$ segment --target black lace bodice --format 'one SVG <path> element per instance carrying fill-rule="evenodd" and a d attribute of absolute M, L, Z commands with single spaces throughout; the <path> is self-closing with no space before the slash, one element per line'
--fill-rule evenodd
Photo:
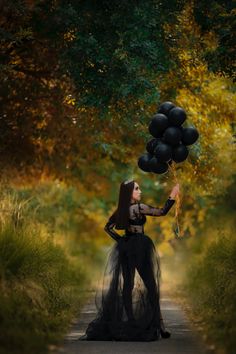
<path fill-rule="evenodd" d="M 154 207 L 146 204 L 137 202 L 130 204 L 129 213 L 129 225 L 125 232 L 126 234 L 133 233 L 144 233 L 144 225 L 146 221 L 146 216 L 162 216 L 166 215 L 171 208 L 175 202 L 170 196 L 165 203 L 165 205 L 161 208 Z M 114 229 L 115 223 L 109 220 L 105 226 L 104 229 L 111 237 L 117 241 L 122 237 Z"/>

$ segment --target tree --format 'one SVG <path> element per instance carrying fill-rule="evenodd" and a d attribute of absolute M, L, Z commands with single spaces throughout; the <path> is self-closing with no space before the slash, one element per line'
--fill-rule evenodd
<path fill-rule="evenodd" d="M 210 46 L 210 50 L 206 50 L 205 54 L 205 58 L 209 64 L 209 68 L 215 72 L 223 71 L 224 72 L 235 79 L 234 66 L 236 57 L 235 34 L 235 6 L 234 1 L 222 0 L 218 0 L 210 1 L 202 0 L 200 1 L 195 1 L 194 6 L 194 16 L 196 21 L 199 25 L 204 36 L 204 40 L 208 43 L 208 49 Z M 215 48 L 212 50 L 213 45 Z"/>
<path fill-rule="evenodd" d="M 86 1 L 26 1 L 3 1 L 1 11 L 1 105 L 2 113 L 0 122 L 1 136 L 1 167 L 7 176 L 12 175 L 14 170 L 20 178 L 45 174 L 59 177 L 87 179 L 87 174 L 96 172 L 94 161 L 99 164 L 106 156 L 111 162 L 126 163 L 128 155 L 139 142 L 149 115 L 154 111 L 159 96 L 158 87 L 158 75 L 168 70 L 171 64 L 168 58 L 168 45 L 163 39 L 163 22 L 174 20 L 176 12 L 181 8 L 181 1 L 175 0 L 162 2 L 150 0 L 145 2 L 139 1 L 132 1 L 128 3 L 124 1 Z"/>

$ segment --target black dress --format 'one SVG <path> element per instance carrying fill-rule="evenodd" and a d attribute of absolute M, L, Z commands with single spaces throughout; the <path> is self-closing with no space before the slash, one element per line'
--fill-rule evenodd
<path fill-rule="evenodd" d="M 130 203 L 130 213 L 129 226 L 124 235 L 120 236 L 114 229 L 115 224 L 109 220 L 104 229 L 116 242 L 110 251 L 104 274 L 102 288 L 96 291 L 95 301 L 98 312 L 95 319 L 89 323 L 84 336 L 80 337 L 80 340 L 105 340 L 128 341 L 153 341 L 159 338 L 161 327 L 163 323 L 160 308 L 160 293 L 159 289 L 160 273 L 160 267 L 159 258 L 154 245 L 149 236 L 144 233 L 144 225 L 146 221 L 146 215 L 155 216 L 165 216 L 176 201 L 169 196 L 163 208 L 158 208 L 142 203 Z"/>

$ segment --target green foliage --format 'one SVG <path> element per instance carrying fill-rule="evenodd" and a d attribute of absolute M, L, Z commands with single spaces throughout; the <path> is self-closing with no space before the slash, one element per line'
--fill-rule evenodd
<path fill-rule="evenodd" d="M 94 167 L 86 161 L 89 148 L 94 161 L 102 160 L 107 142 L 104 132 L 107 128 L 107 122 L 116 116 L 124 129 L 134 127 L 133 119 L 145 121 L 147 116 L 146 108 L 159 99 L 158 76 L 167 71 L 171 64 L 168 54 L 168 44 L 163 37 L 162 23 L 173 21 L 182 4 L 180 0 L 165 1 L 161 2 L 152 0 L 144 2 L 107 1 L 93 2 L 64 1 L 28 2 L 20 1 L 3 1 L 0 32 L 1 46 L 0 73 L 1 82 L 0 103 L 2 113 L 0 119 L 0 142 L 1 154 L 0 165 L 4 167 L 5 175 L 8 179 L 13 167 L 28 178 L 47 173 L 66 178 L 83 178 L 84 169 Z M 115 161 L 125 154 L 120 145 L 112 155 Z M 124 137 L 124 146 L 134 145 L 136 139 Z M 139 135 L 143 136 L 142 129 L 137 129 Z M 109 135 L 115 130 L 111 125 Z M 95 151 L 94 142 L 100 148 Z M 100 122 L 105 119 L 105 126 Z"/>
<path fill-rule="evenodd" d="M 235 278 L 236 266 L 236 239 L 229 235 L 225 236 L 224 233 L 219 235 L 220 238 L 211 244 L 204 253 L 203 255 L 196 257 L 189 270 L 188 275 L 188 280 L 186 287 L 195 313 L 203 319 L 209 336 L 216 342 L 219 347 L 223 347 L 227 353 L 233 354 L 235 350 L 236 340 L 236 306 L 235 302 L 236 282 Z"/>
<path fill-rule="evenodd" d="M 99 186 L 105 180 L 109 181 L 115 169 L 119 170 L 118 179 L 129 172 L 129 165 L 137 165 L 137 159 L 149 137 L 147 126 L 159 100 L 174 99 L 188 111 L 194 107 L 194 124 L 199 125 L 199 113 L 204 125 L 209 116 L 210 125 L 215 116 L 231 118 L 233 108 L 229 102 L 233 101 L 231 82 L 216 75 L 213 81 L 206 64 L 218 71 L 216 63 L 218 55 L 228 62 L 232 47 L 232 5 L 224 1 L 214 1 L 212 7 L 204 1 L 190 3 L 183 0 L 161 1 L 152 0 L 144 1 L 96 1 L 27 2 L 18 0 L 4 2 L 1 14 L 1 50 L 0 69 L 1 86 L 0 147 L 1 151 L 0 164 L 3 178 L 32 181 L 43 176 L 68 180 L 75 184 L 79 181 L 88 189 L 94 178 L 99 180 L 94 186 L 95 193 L 103 193 Z M 197 144 L 188 158 L 192 167 L 207 147 Z M 205 179 L 205 186 L 210 184 L 204 169 L 209 167 L 201 163 L 200 167 Z M 209 157 L 202 160 L 213 161 L 215 149 L 209 149 Z M 182 12 L 187 4 L 193 12 Z M 201 60 L 211 52 L 212 58 L 207 58 L 207 63 Z M 205 5 L 208 10 L 206 17 L 204 11 Z M 222 70 L 228 65 L 222 63 Z M 168 88 L 162 83 L 168 81 Z M 181 13 L 182 21 L 178 21 Z M 215 141 L 223 141 L 217 137 Z M 223 26 L 225 20 L 228 26 Z"/>
<path fill-rule="evenodd" d="M 78 233 L 75 240 L 73 234 L 74 230 L 67 228 L 67 232 L 63 238 L 60 233 L 65 229 L 60 226 L 55 228 L 52 236 L 49 222 L 53 214 L 53 208 L 46 210 L 50 214 L 46 220 L 46 213 L 37 218 L 36 207 L 33 203 L 32 192 L 20 193 L 9 189 L 1 192 L 0 215 L 1 219 L 0 242 L 0 351 L 16 353 L 36 353 L 45 352 L 48 344 L 57 343 L 63 338 L 71 318 L 77 314 L 84 300 L 84 289 L 90 282 L 91 277 L 90 272 L 96 262 L 97 267 L 102 261 L 101 256 L 96 247 L 96 242 L 90 249 L 88 242 L 84 242 Z M 64 192 L 64 204 L 68 203 L 68 210 L 73 214 L 73 209 L 77 207 L 71 204 L 71 200 L 65 197 L 70 196 L 70 190 L 67 196 Z M 54 198 L 53 188 L 51 194 L 47 194 L 48 202 Z M 37 208 L 40 200 L 43 209 L 42 199 L 39 196 Z M 16 210 L 18 217 L 12 218 Z M 47 191 L 51 190 L 48 186 Z"/>
<path fill-rule="evenodd" d="M 101 108 L 122 99 L 136 100 L 141 99 L 154 101 L 157 96 L 157 89 L 154 83 L 158 72 L 166 71 L 170 63 L 167 59 L 167 49 L 164 45 L 162 25 L 164 21 L 168 21 L 167 14 L 164 10 L 164 6 L 156 1 L 151 0 L 143 2 L 139 1 L 117 1 L 109 2 L 105 0 L 100 2 L 88 1 L 78 6 L 75 1 L 70 3 L 70 14 L 76 16 L 77 20 L 71 25 L 72 39 L 66 43 L 66 50 L 62 53 L 65 61 L 65 66 L 73 78 L 79 94 L 78 106 L 97 106 Z M 174 9 L 177 1 L 168 5 Z M 67 5 L 64 5 L 63 11 L 66 11 Z"/>
<path fill-rule="evenodd" d="M 201 228 L 198 228 L 195 238 L 184 239 L 173 244 L 176 252 L 172 258 L 168 260 L 171 277 L 171 281 L 175 284 L 176 293 L 181 300 L 188 303 L 188 312 L 192 320 L 199 326 L 208 342 L 213 345 L 223 353 L 232 354 L 235 352 L 236 324 L 236 305 L 235 301 L 236 283 L 235 275 L 236 269 L 236 230 L 234 198 L 236 189 L 235 176 L 234 181 L 227 189 L 224 195 L 215 197 L 215 207 L 209 210 L 207 218 Z"/>
<path fill-rule="evenodd" d="M 12 225 L 7 225 L 1 230 L 0 237 L 0 271 L 1 305 L 0 310 L 1 326 L 1 347 L 9 350 L 11 349 L 29 353 L 34 350 L 38 350 L 45 349 L 46 342 L 57 341 L 65 330 L 75 305 L 81 301 L 79 294 L 88 276 L 82 271 L 79 262 L 75 265 L 69 261 L 61 247 L 55 245 L 48 235 L 47 239 L 40 234 L 40 230 L 30 226 L 25 226 L 18 231 Z"/>
<path fill-rule="evenodd" d="M 219 0 L 215 0 L 210 2 L 206 0 L 202 0 L 200 1 L 195 1 L 194 8 L 195 19 L 201 27 L 203 34 L 211 32 L 216 34 L 217 38 L 218 44 L 215 50 L 207 50 L 206 48 L 205 56 L 211 70 L 216 71 L 222 71 L 226 73 L 230 76 L 235 76 L 234 67 L 236 56 L 234 29 L 235 27 L 235 1 Z"/>

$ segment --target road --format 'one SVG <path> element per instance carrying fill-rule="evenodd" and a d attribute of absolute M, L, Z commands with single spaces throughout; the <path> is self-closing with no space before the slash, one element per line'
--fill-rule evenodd
<path fill-rule="evenodd" d="M 79 341 L 78 338 L 85 333 L 84 332 L 89 322 L 94 319 L 96 312 L 94 301 L 94 293 L 90 293 L 92 294 L 83 309 L 80 316 L 71 327 L 60 348 L 57 348 L 57 354 L 123 354 L 127 353 L 132 354 L 199 354 L 213 353 L 208 351 L 198 333 L 187 317 L 185 313 L 178 303 L 174 302 L 166 293 L 162 294 L 161 299 L 161 307 L 166 329 L 171 332 L 171 337 L 168 339 L 161 339 L 157 341 L 149 342 L 126 342 L 104 341 Z"/>

